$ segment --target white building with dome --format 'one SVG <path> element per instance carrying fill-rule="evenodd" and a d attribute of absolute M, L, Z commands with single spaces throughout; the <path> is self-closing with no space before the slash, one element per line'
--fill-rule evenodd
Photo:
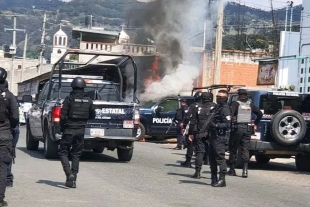
<path fill-rule="evenodd" d="M 53 64 L 57 62 L 64 54 L 67 51 L 68 37 L 64 31 L 60 28 L 58 32 L 56 32 L 53 38 L 53 48 L 51 56 L 51 64 Z"/>

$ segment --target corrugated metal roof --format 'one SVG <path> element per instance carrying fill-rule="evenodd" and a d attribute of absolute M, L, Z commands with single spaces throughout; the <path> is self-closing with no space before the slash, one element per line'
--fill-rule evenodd
<path fill-rule="evenodd" d="M 119 36 L 120 33 L 116 31 L 112 31 L 102 30 L 95 29 L 81 28 L 73 28 L 73 30 L 71 31 L 75 32 L 73 31 L 79 32 L 92 33 L 105 35 L 118 36 Z"/>

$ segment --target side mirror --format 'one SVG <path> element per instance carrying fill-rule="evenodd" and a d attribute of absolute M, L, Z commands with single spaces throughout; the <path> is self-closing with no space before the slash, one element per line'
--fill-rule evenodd
<path fill-rule="evenodd" d="M 32 103 L 33 99 L 32 101 L 32 96 L 30 95 L 24 95 L 22 99 L 23 102 Z"/>
<path fill-rule="evenodd" d="M 164 107 L 160 106 L 156 106 L 155 108 L 155 112 L 158 113 L 162 112 L 164 109 Z"/>

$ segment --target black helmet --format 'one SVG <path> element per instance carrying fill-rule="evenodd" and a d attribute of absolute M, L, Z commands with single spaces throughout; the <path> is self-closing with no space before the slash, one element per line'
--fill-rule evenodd
<path fill-rule="evenodd" d="M 74 78 L 71 84 L 71 87 L 74 88 L 80 88 L 82 89 L 86 87 L 86 84 L 83 78 L 79 77 L 75 77 L 77 78 Z"/>
<path fill-rule="evenodd" d="M 194 94 L 194 98 L 196 102 L 197 101 L 201 99 L 201 92 L 197 92 Z"/>
<path fill-rule="evenodd" d="M 208 92 L 203 92 L 202 91 L 201 96 L 202 101 L 206 101 L 211 102 L 212 100 L 212 94 Z"/>
<path fill-rule="evenodd" d="M 4 84 L 5 88 L 9 89 L 8 88 L 8 81 L 6 79 Z"/>
<path fill-rule="evenodd" d="M 4 82 L 5 81 L 7 77 L 7 73 L 5 69 L 0 67 L 0 82 Z"/>

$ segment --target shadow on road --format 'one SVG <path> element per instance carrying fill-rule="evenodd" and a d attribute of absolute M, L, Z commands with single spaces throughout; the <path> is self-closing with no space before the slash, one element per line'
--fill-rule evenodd
<path fill-rule="evenodd" d="M 209 186 L 212 185 L 204 182 L 191 180 L 190 180 L 180 180 L 180 183 L 183 184 L 194 184 L 203 185 L 207 185 Z"/>
<path fill-rule="evenodd" d="M 58 182 L 46 180 L 40 180 L 36 182 L 40 184 L 45 184 L 51 186 L 60 188 L 65 189 L 71 189 L 69 188 L 64 186 L 64 182 Z"/>
<path fill-rule="evenodd" d="M 303 174 L 310 175 L 310 172 L 305 172 L 297 171 L 296 167 L 294 162 L 287 163 L 283 163 L 273 162 L 272 161 L 267 164 L 261 164 L 254 162 L 250 162 L 249 165 L 249 170 L 254 170 L 271 171 L 284 171 L 291 172 L 295 174 Z"/>
<path fill-rule="evenodd" d="M 185 177 L 195 179 L 193 178 L 192 178 L 192 174 L 188 174 L 174 173 L 170 172 L 172 173 L 167 173 L 168 175 L 172 175 Z M 211 178 L 203 177 L 203 176 L 200 178 L 205 179 L 209 179 Z M 194 174 L 194 171 L 193 172 Z"/>
<path fill-rule="evenodd" d="M 82 156 L 80 160 L 82 162 L 117 162 L 122 163 L 124 162 L 120 162 L 117 158 L 107 155 L 103 154 L 97 154 L 90 151 L 84 151 Z M 20 150 L 25 153 L 34 158 L 38 159 L 42 159 L 52 161 L 59 161 L 59 159 L 47 159 L 44 157 L 44 153 L 43 148 L 38 149 L 40 150 L 34 151 L 30 151 L 25 147 L 17 147 L 18 150 Z"/>

